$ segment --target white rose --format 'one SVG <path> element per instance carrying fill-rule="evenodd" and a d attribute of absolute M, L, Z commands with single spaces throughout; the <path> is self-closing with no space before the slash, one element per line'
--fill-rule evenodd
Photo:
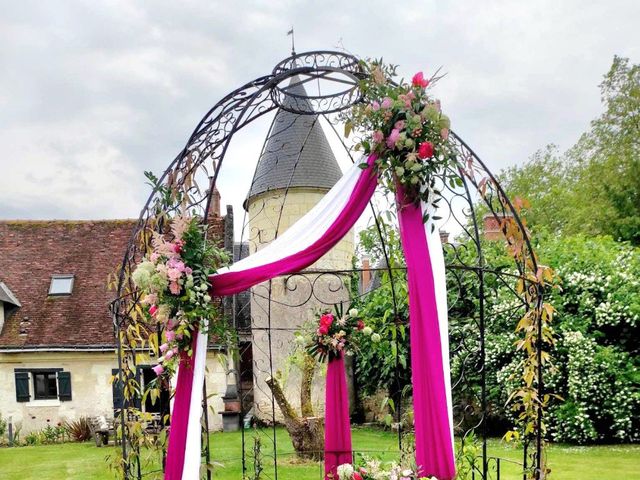
<path fill-rule="evenodd" d="M 204 295 L 204 298 L 203 296 L 204 301 L 208 303 L 211 302 L 211 297 L 208 295 Z"/>
<path fill-rule="evenodd" d="M 376 333 L 373 333 L 371 336 L 371 341 L 374 343 L 378 343 L 381 341 L 381 337 L 380 334 Z"/>
<path fill-rule="evenodd" d="M 366 326 L 362 331 L 363 334 L 367 336 L 371 335 L 373 332 L 372 328 L 368 326 Z"/>
<path fill-rule="evenodd" d="M 356 309 L 354 308 L 349 310 L 349 316 L 353 318 L 357 317 L 359 315 L 359 311 Z"/>

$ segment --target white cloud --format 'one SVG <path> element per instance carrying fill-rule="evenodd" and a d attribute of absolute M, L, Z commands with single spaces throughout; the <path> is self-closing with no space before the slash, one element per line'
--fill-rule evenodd
<path fill-rule="evenodd" d="M 286 31 L 294 24 L 297 50 L 330 49 L 339 43 L 360 56 L 384 56 L 387 61 L 400 64 L 405 75 L 442 66 L 448 73 L 436 90 L 452 119 L 454 127 L 494 170 L 524 161 L 532 152 L 552 142 L 568 148 L 600 110 L 597 86 L 616 52 L 638 61 L 640 45 L 636 19 L 640 17 L 640 3 L 633 1 L 594 2 L 538 0 L 533 2 L 411 1 L 392 4 L 382 0 L 354 2 L 331 0 L 323 2 L 282 1 L 214 2 L 207 1 L 83 2 L 4 2 L 0 31 L 0 140 L 3 147 L 0 172 L 8 187 L 0 191 L 0 216 L 88 218 L 136 216 L 147 192 L 142 175 L 143 170 L 161 171 L 174 157 L 204 113 L 225 94 L 252 79 L 270 72 L 274 64 L 287 55 L 290 46 Z M 268 124 L 260 121 L 245 132 L 230 149 L 220 184 L 224 202 L 232 202 L 238 213 Z"/>

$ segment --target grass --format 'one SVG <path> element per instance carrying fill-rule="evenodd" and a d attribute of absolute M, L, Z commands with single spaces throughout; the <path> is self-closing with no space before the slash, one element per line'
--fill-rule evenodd
<path fill-rule="evenodd" d="M 105 456 L 113 453 L 113 448 L 96 448 L 93 442 L 0 449 L 0 478 L 4 480 L 114 479 L 114 475 L 109 470 L 105 461 Z M 548 450 L 548 457 L 552 473 L 551 480 L 640 480 L 640 445 L 627 445 L 580 447 L 561 445 L 551 445 Z M 221 480 L 238 480 L 242 478 L 241 449 L 241 434 L 229 434 L 215 433 L 211 435 L 212 460 L 222 465 L 216 467 L 214 478 Z M 278 465 L 278 478 L 282 480 L 318 480 L 322 478 L 320 462 L 302 462 L 293 456 L 291 445 L 284 430 L 278 429 L 276 433 Z M 354 450 L 375 452 L 384 459 L 397 459 L 397 437 L 391 433 L 372 429 L 360 428 L 353 431 Z M 496 440 L 490 440 L 488 445 L 489 455 L 502 457 L 501 479 L 518 480 L 522 478 L 517 465 L 513 463 L 521 460 L 521 451 Z M 273 454 L 270 447 L 273 431 L 263 429 L 260 433 L 263 445 L 265 478 L 273 478 Z M 248 453 L 253 445 L 253 431 L 246 435 Z M 253 467 L 252 460 L 249 460 L 249 469 Z"/>

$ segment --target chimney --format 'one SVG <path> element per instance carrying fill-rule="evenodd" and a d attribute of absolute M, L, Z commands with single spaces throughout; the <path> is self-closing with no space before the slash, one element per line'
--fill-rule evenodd
<path fill-rule="evenodd" d="M 513 216 L 509 214 L 497 214 L 495 215 L 490 213 L 485 215 L 483 218 L 483 222 L 484 238 L 491 241 L 504 240 L 504 236 L 503 227 L 509 222 L 513 220 Z"/>
<path fill-rule="evenodd" d="M 366 292 L 370 289 L 372 277 L 370 268 L 370 259 L 367 257 L 362 257 L 361 285 L 362 293 Z"/>
<path fill-rule="evenodd" d="M 220 193 L 215 185 L 211 197 L 211 202 L 208 217 L 220 217 L 221 213 L 221 197 Z"/>
<path fill-rule="evenodd" d="M 443 244 L 449 243 L 449 232 L 443 230 L 439 230 L 439 234 L 442 245 Z"/>

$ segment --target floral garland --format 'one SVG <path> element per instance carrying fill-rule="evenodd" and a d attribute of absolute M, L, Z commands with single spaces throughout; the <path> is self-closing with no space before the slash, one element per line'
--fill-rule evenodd
<path fill-rule="evenodd" d="M 440 101 L 431 97 L 428 90 L 438 79 L 438 77 L 425 78 L 423 72 L 416 73 L 409 84 L 401 80 L 397 84 L 392 80 L 396 75 L 396 67 L 383 64 L 381 60 L 370 62 L 364 61 L 360 64 L 368 75 L 360 83 L 360 89 L 363 95 L 363 102 L 356 105 L 343 116 L 346 138 L 354 130 L 360 133 L 360 140 L 355 150 L 362 149 L 366 155 L 374 153 L 378 156 L 375 165 L 383 186 L 389 191 L 396 192 L 400 186 L 412 202 L 426 201 L 437 207 L 439 193 L 435 189 L 435 176 L 447 172 L 449 182 L 459 183 L 457 176 L 448 172 L 448 166 L 455 162 L 455 153 L 449 143 L 450 120 L 441 110 Z M 367 168 L 368 164 L 362 164 L 361 168 Z"/>
<path fill-rule="evenodd" d="M 359 335 L 371 336 L 372 341 L 379 342 L 381 338 L 379 334 L 373 332 L 372 328 L 367 326 L 360 317 L 357 309 L 350 309 L 347 314 L 343 315 L 342 306 L 339 304 L 334 306 L 335 314 L 325 311 L 320 315 L 317 327 L 313 333 L 309 343 L 303 339 L 307 345 L 306 349 L 308 354 L 315 358 L 320 362 L 331 361 L 338 358 L 343 354 L 352 355 L 357 348 Z"/>
<path fill-rule="evenodd" d="M 416 473 L 415 469 L 407 468 L 392 462 L 385 466 L 381 461 L 370 459 L 365 462 L 364 466 L 354 466 L 350 464 L 343 464 L 337 467 L 337 480 L 438 480 L 433 476 L 424 476 Z"/>
<path fill-rule="evenodd" d="M 192 355 L 192 338 L 196 329 L 206 330 L 220 337 L 227 332 L 226 323 L 222 322 L 217 308 L 208 292 L 210 285 L 207 277 L 216 271 L 214 267 L 227 261 L 227 253 L 206 241 L 205 228 L 197 217 L 175 216 L 171 221 L 170 234 L 166 236 L 154 231 L 152 241 L 152 253 L 138 264 L 132 275 L 132 280 L 142 294 L 141 304 L 148 305 L 147 315 L 150 319 L 158 323 L 163 329 L 164 342 L 158 347 L 162 354 L 153 369 L 158 376 L 173 374 L 177 367 L 180 351 Z"/>

